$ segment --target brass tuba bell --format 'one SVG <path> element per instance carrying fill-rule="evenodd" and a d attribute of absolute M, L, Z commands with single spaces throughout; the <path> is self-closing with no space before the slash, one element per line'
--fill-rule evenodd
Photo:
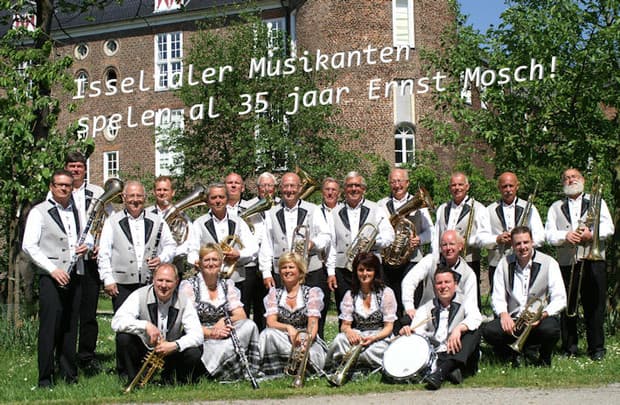
<path fill-rule="evenodd" d="M 296 166 L 295 173 L 299 176 L 301 181 L 301 185 L 299 195 L 299 199 L 306 199 L 319 189 L 319 185 L 318 181 L 313 178 L 304 170 L 300 166 Z"/>
<path fill-rule="evenodd" d="M 164 220 L 168 225 L 177 244 L 181 244 L 187 239 L 189 232 L 189 225 L 183 213 L 184 210 L 194 207 L 203 205 L 207 203 L 207 190 L 200 184 L 196 184 L 192 192 L 187 196 L 169 208 L 164 216 Z"/>

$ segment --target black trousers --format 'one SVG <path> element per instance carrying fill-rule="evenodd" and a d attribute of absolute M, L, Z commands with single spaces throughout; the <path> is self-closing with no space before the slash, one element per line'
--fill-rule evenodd
<path fill-rule="evenodd" d="M 407 274 L 415 265 L 416 263 L 410 262 L 400 266 L 391 266 L 387 264 L 384 264 L 385 281 L 387 286 L 389 286 L 394 292 L 397 302 L 397 317 L 400 318 L 403 314 L 404 308 L 402 302 L 402 289 L 401 285 L 403 279 Z M 415 294 L 420 296 L 416 302 L 415 297 L 413 298 L 417 309 L 423 288 L 422 283 L 416 289 Z"/>
<path fill-rule="evenodd" d="M 480 261 L 474 261 L 472 262 L 467 262 L 467 264 L 471 267 L 475 274 L 477 283 L 477 299 L 478 307 L 480 310 L 481 306 L 480 283 L 481 277 L 480 279 L 481 265 Z"/>
<path fill-rule="evenodd" d="M 463 374 L 471 376 L 477 372 L 478 368 L 478 364 L 480 357 L 480 347 L 481 333 L 479 329 L 473 331 L 469 331 L 461 335 L 461 343 L 462 347 L 460 351 L 456 353 L 450 354 L 443 352 L 438 353 L 437 364 L 438 368 L 442 368 L 443 373 L 449 373 L 455 369 L 460 368 Z"/>
<path fill-rule="evenodd" d="M 181 383 L 196 382 L 205 371 L 201 359 L 203 349 L 201 344 L 199 347 L 188 348 L 181 352 L 177 352 L 165 357 L 164 367 L 162 371 L 162 380 L 166 383 L 173 383 L 175 380 Z M 126 376 L 121 374 L 121 378 L 127 377 L 130 382 L 138 374 L 148 350 L 140 338 L 136 335 L 125 333 L 117 333 L 116 337 L 117 353 L 117 358 L 126 372 Z"/>
<path fill-rule="evenodd" d="M 40 386 L 49 386 L 54 383 L 53 378 L 56 359 L 58 363 L 60 377 L 69 382 L 77 382 L 76 349 L 81 289 L 81 277 L 73 272 L 70 282 L 66 288 L 61 288 L 50 275 L 41 275 L 39 279 L 39 323 L 38 346 L 38 364 L 39 378 L 38 382 Z"/>
<path fill-rule="evenodd" d="M 586 328 L 587 350 L 590 355 L 600 351 L 605 351 L 605 344 L 604 327 L 606 308 L 607 289 L 606 266 L 606 261 L 584 261 L 583 274 L 580 291 L 580 298 L 583 309 L 584 322 Z M 562 340 L 562 347 L 564 351 L 576 353 L 578 344 L 577 317 L 569 317 L 563 312 L 561 318 Z M 571 266 L 562 266 L 561 271 L 566 289 L 568 290 L 570 281 Z M 575 265 L 575 276 L 577 276 L 581 263 Z"/>
<path fill-rule="evenodd" d="M 251 314 L 253 320 L 261 332 L 266 327 L 264 315 L 265 311 L 263 301 L 263 299 L 267 292 L 262 282 L 262 277 L 257 266 L 246 266 L 245 271 L 246 277 L 244 283 L 242 294 L 242 301 L 246 314 L 249 319 Z"/>
<path fill-rule="evenodd" d="M 340 306 L 346 291 L 350 290 L 351 288 L 353 273 L 345 268 L 336 268 L 335 275 L 336 275 L 337 287 L 335 291 L 335 298 L 337 311 L 340 316 Z"/>
<path fill-rule="evenodd" d="M 560 324 L 557 317 L 554 316 L 543 319 L 538 326 L 532 329 L 523 347 L 540 346 L 540 359 L 548 364 L 551 362 L 551 355 L 556 343 L 560 337 Z M 504 360 L 509 358 L 515 354 L 508 346 L 515 342 L 516 338 L 504 331 L 501 326 L 501 321 L 499 317 L 483 325 L 482 332 L 483 338 L 491 345 L 498 356 Z"/>
<path fill-rule="evenodd" d="M 133 283 L 135 284 L 117 284 L 118 292 L 117 296 L 112 298 L 113 310 L 115 314 L 119 307 L 120 308 L 129 295 L 146 284 Z"/>
<path fill-rule="evenodd" d="M 81 278 L 81 293 L 79 323 L 79 331 L 78 360 L 82 363 L 87 363 L 95 360 L 95 353 L 98 334 L 98 325 L 96 315 L 101 282 L 99 276 L 97 264 L 96 260 L 86 260 L 84 263 L 84 274 Z"/>
<path fill-rule="evenodd" d="M 331 296 L 331 292 L 328 286 L 327 279 L 327 271 L 324 266 L 320 269 L 308 272 L 306 276 L 304 284 L 310 287 L 316 287 L 320 288 L 323 292 L 324 296 L 323 301 L 324 304 L 319 321 L 318 330 L 318 335 L 322 338 L 324 338 L 324 329 Z"/>

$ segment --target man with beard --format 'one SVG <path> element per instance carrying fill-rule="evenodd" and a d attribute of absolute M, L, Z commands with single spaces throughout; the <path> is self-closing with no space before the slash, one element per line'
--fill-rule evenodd
<path fill-rule="evenodd" d="M 566 197 L 553 203 L 548 212 L 545 231 L 547 241 L 557 247 L 557 255 L 566 288 L 570 286 L 571 269 L 574 264 L 575 276 L 583 263 L 583 272 L 580 293 L 586 330 L 588 354 L 593 360 L 602 360 L 605 354 L 604 326 L 607 292 L 606 261 L 581 261 L 589 252 L 593 237 L 594 224 L 585 225 L 591 203 L 591 195 L 583 193 L 585 180 L 580 171 L 573 167 L 564 171 L 562 176 L 563 190 Z M 566 355 L 574 357 L 577 353 L 578 341 L 577 316 L 569 317 L 564 313 L 561 320 L 562 325 L 562 347 Z M 601 254 L 604 258 L 605 250 L 604 241 L 614 233 L 614 228 L 610 213 L 604 200 L 601 200 L 599 232 Z"/>

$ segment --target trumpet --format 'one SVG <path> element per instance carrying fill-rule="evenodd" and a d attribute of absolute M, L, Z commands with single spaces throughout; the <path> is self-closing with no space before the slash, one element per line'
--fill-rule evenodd
<path fill-rule="evenodd" d="M 164 357 L 160 354 L 156 353 L 155 350 L 150 350 L 145 357 L 141 368 L 131 382 L 124 391 L 125 395 L 129 393 L 136 387 L 136 385 L 142 388 L 147 385 L 150 380 L 156 372 L 162 369 L 164 365 Z"/>
<path fill-rule="evenodd" d="M 354 258 L 360 253 L 365 252 L 369 252 L 373 247 L 376 241 L 377 236 L 379 232 L 378 227 L 382 219 L 375 225 L 367 222 L 360 228 L 356 237 L 347 250 L 346 249 L 345 255 L 347 259 L 345 266 L 346 270 L 353 271 L 352 267 Z"/>
<path fill-rule="evenodd" d="M 516 338 L 515 342 L 508 346 L 517 353 L 521 353 L 524 347 L 528 337 L 533 327 L 533 324 L 537 322 L 541 319 L 545 303 L 542 299 L 532 296 L 528 300 L 523 311 L 516 320 L 514 326 L 512 336 Z"/>
<path fill-rule="evenodd" d="M 240 239 L 238 235 L 228 235 L 220 244 L 221 249 L 224 254 L 232 252 L 233 248 L 243 249 L 244 246 Z M 227 263 L 224 263 L 220 272 L 220 276 L 223 278 L 230 278 L 235 270 L 236 266 L 237 260 L 232 260 Z"/>

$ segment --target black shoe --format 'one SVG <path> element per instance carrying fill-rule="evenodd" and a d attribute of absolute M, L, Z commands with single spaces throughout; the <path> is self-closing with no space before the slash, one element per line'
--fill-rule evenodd
<path fill-rule="evenodd" d="M 461 372 L 460 368 L 457 368 L 447 375 L 446 379 L 453 384 L 461 384 L 463 380 L 462 372 Z"/>
<path fill-rule="evenodd" d="M 53 385 L 52 381 L 48 379 L 43 379 L 45 380 L 40 380 L 38 383 L 38 388 L 45 389 L 50 389 L 54 386 Z"/>
<path fill-rule="evenodd" d="M 511 362 L 512 368 L 520 368 L 523 361 L 523 359 L 521 355 L 514 355 Z"/>
<path fill-rule="evenodd" d="M 439 368 L 437 371 L 433 373 L 428 375 L 425 379 L 426 383 L 425 388 L 428 390 L 438 390 L 441 386 L 444 380 L 444 378 L 441 370 Z"/>
<path fill-rule="evenodd" d="M 605 350 L 599 350 L 590 355 L 591 360 L 596 361 L 600 361 L 604 359 L 605 355 Z"/>
<path fill-rule="evenodd" d="M 100 363 L 95 359 L 92 360 L 81 364 L 80 367 L 84 374 L 85 375 L 90 377 L 98 374 L 102 372 L 102 367 Z"/>
<path fill-rule="evenodd" d="M 566 350 L 563 352 L 563 356 L 567 358 L 573 358 L 578 356 L 577 350 L 575 349 L 568 349 L 570 350 Z"/>

